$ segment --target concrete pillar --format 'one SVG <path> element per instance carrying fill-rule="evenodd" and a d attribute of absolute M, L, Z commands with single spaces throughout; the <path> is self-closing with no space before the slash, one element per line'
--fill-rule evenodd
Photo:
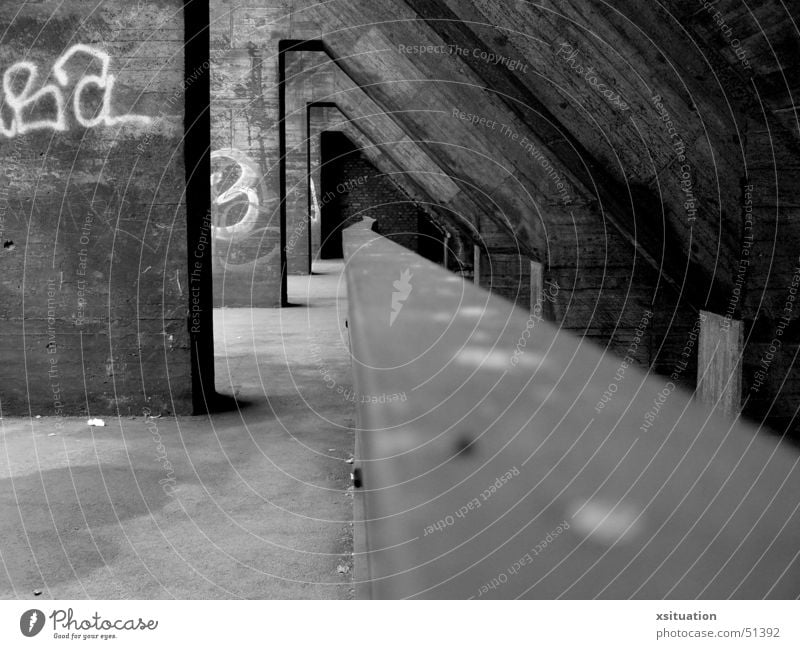
<path fill-rule="evenodd" d="M 329 97 L 332 91 L 332 69 L 328 55 L 321 51 L 298 50 L 286 54 L 286 114 L 284 122 L 286 135 L 286 194 L 287 266 L 289 274 L 309 274 L 311 270 L 313 233 L 309 231 L 314 226 L 311 220 L 313 207 L 310 203 L 309 170 L 309 140 L 311 133 L 308 105 L 313 103 L 318 97 Z M 315 42 L 307 47 L 319 47 Z"/>
<path fill-rule="evenodd" d="M 543 268 L 541 263 L 530 260 L 530 313 L 542 316 L 543 298 Z"/>
<path fill-rule="evenodd" d="M 6 25 L 3 38 L 3 69 L 21 65 L 27 71 L 24 91 L 15 81 L 18 108 L 13 123 L 6 93 L 0 141 L 0 231 L 0 402 L 3 416 L 51 417 L 44 430 L 59 432 L 63 416 L 142 415 L 144 408 L 151 413 L 188 414 L 202 410 L 191 392 L 202 381 L 209 401 L 214 390 L 213 339 L 210 291 L 212 223 L 209 212 L 209 124 L 198 97 L 208 97 L 208 3 L 187 3 L 172 0 L 144 4 L 146 11 L 132 11 L 130 1 L 109 0 L 98 13 L 86 2 L 67 0 L 59 4 L 58 20 L 51 20 L 50 7 L 38 2 L 20 18 L 18 5 L 0 2 L 0 24 Z M 159 34 L 142 48 L 131 48 L 130 34 Z M 48 80 L 63 64 L 68 86 Z M 72 25 L 92 26 L 79 37 L 72 35 Z M 183 34 L 190 26 L 197 38 L 187 44 Z"/>
<path fill-rule="evenodd" d="M 480 286 L 481 262 L 481 248 L 477 245 L 473 245 L 473 280 L 476 285 Z"/>
<path fill-rule="evenodd" d="M 721 316 L 711 312 L 701 311 L 702 316 L 698 348 L 698 376 L 697 395 L 700 401 L 715 408 L 719 412 L 727 416 L 735 416 L 741 410 L 743 333 L 742 322 Z"/>
<path fill-rule="evenodd" d="M 323 129 L 320 118 L 312 112 L 308 150 L 309 184 L 311 219 L 311 247 L 310 254 L 312 261 L 318 257 L 321 240 L 321 206 L 320 202 L 322 198 L 321 187 L 321 177 L 320 134 Z"/>

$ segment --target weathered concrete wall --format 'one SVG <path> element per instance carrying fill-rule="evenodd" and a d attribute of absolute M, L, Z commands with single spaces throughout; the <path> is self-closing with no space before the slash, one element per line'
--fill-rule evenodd
<path fill-rule="evenodd" d="M 769 0 L 750 13 L 734 0 L 720 0 L 712 13 L 702 5 L 669 0 L 657 6 L 619 0 L 600 6 L 573 0 L 550 0 L 536 5 L 479 0 L 344 0 L 315 4 L 298 0 L 255 10 L 222 1 L 220 49 L 235 59 L 258 50 L 266 64 L 240 63 L 244 76 L 260 68 L 261 82 L 238 87 L 224 80 L 220 87 L 243 106 L 262 103 L 273 122 L 277 109 L 277 40 L 321 38 L 336 67 L 321 81 L 311 61 L 290 60 L 292 78 L 304 80 L 288 92 L 293 112 L 307 100 L 331 99 L 345 118 L 341 127 L 382 173 L 397 173 L 397 183 L 412 200 L 446 219 L 464 235 L 468 260 L 473 242 L 485 246 L 488 257 L 480 269 L 480 283 L 526 307 L 529 297 L 528 258 L 541 262 L 551 293 L 544 306 L 549 318 L 690 387 L 696 380 L 698 313 L 702 309 L 742 320 L 746 327 L 744 370 L 745 410 L 788 424 L 800 393 L 800 381 L 792 360 L 799 343 L 793 305 L 787 316 L 785 304 L 798 266 L 794 249 L 798 139 L 792 96 L 798 87 L 796 42 L 784 3 Z M 251 264 L 244 282 L 233 283 L 251 298 L 281 293 L 274 266 L 254 272 Z M 303 227 L 310 209 L 307 191 L 287 195 L 287 226 Z M 278 215 L 279 180 L 272 178 L 258 187 L 260 209 Z M 252 128 L 255 114 L 243 118 L 249 134 L 258 132 L 272 161 L 280 152 L 277 129 Z M 301 158 L 287 160 L 287 187 L 302 186 Z M 275 220 L 259 240 L 274 242 L 258 250 L 279 257 Z M 288 123 L 288 140 L 302 141 L 303 123 Z M 217 134 L 236 131 L 236 119 L 220 118 Z M 780 359 L 770 348 L 780 330 Z M 306 137 L 328 127 L 322 117 Z M 247 149 L 259 168 L 258 148 Z M 289 259 L 296 271 L 306 258 Z M 745 241 L 749 217 L 753 243 Z M 242 246 L 242 260 L 256 258 Z M 305 148 L 316 157 L 313 140 Z M 747 244 L 747 269 L 741 272 Z"/>
<path fill-rule="evenodd" d="M 779 431 L 791 430 L 796 436 L 800 427 L 796 415 L 797 406 L 800 401 L 800 369 L 796 361 L 800 346 L 800 256 L 797 243 L 800 238 L 800 147 L 787 146 L 786 140 L 774 136 L 779 125 L 777 115 L 771 115 L 760 127 L 751 128 L 748 144 L 748 167 L 750 175 L 743 188 L 741 209 L 742 233 L 739 264 L 737 270 L 737 291 L 726 314 L 730 317 L 740 310 L 746 326 L 743 377 L 744 390 L 743 401 L 745 414 L 767 423 Z"/>
<path fill-rule="evenodd" d="M 278 148 L 277 41 L 270 47 L 287 18 L 284 7 L 244 9 L 222 2 L 211 3 L 212 167 L 213 254 L 214 258 L 213 276 L 215 304 L 234 306 L 272 306 L 280 304 L 278 168 Z M 266 31 L 262 38 L 255 38 L 254 31 Z"/>
<path fill-rule="evenodd" d="M 307 209 L 311 216 L 311 257 L 316 258 L 319 254 L 321 234 L 321 172 L 322 168 L 321 149 L 321 134 L 325 131 L 340 132 L 347 136 L 376 171 L 391 179 L 390 188 L 411 202 L 426 215 L 417 225 L 421 224 L 420 234 L 430 231 L 431 236 L 442 237 L 449 235 L 447 261 L 449 269 L 459 272 L 466 262 L 465 251 L 471 248 L 471 238 L 468 232 L 449 215 L 438 212 L 436 203 L 415 180 L 421 175 L 400 166 L 394 156 L 396 148 L 389 146 L 381 146 L 372 139 L 380 130 L 373 128 L 372 121 L 386 123 L 387 117 L 379 120 L 380 115 L 375 115 L 372 120 L 360 119 L 356 122 L 347 119 L 338 107 L 333 105 L 312 105 L 309 110 L 309 136 L 307 144 L 309 175 L 304 181 L 313 184 L 314 190 L 309 192 L 309 203 Z M 445 261 L 443 250 L 430 251 L 430 258 L 438 263 Z M 291 233 L 287 236 L 287 250 L 293 247 L 293 237 Z M 420 148 L 418 165 L 425 165 L 424 153 Z M 427 249 L 423 246 L 420 254 L 428 253 Z M 366 127 L 368 134 L 359 127 Z"/>
<path fill-rule="evenodd" d="M 112 0 L 97 4 L 71 0 L 0 5 L 0 24 L 10 25 L 0 41 L 0 59 L 6 86 L 0 116 L 0 240 L 0 403 L 4 414 L 48 415 L 161 412 L 188 412 L 191 408 L 190 352 L 187 322 L 188 294 L 186 212 L 183 199 L 185 176 L 183 153 L 184 31 L 182 3 L 175 0 L 152 0 L 136 3 Z"/>
<path fill-rule="evenodd" d="M 795 360 L 800 349 L 800 307 L 796 304 L 800 279 L 800 261 L 796 243 L 800 234 L 800 164 L 800 133 L 794 108 L 800 84 L 800 61 L 796 28 L 799 6 L 767 0 L 752 8 L 736 0 L 723 0 L 713 3 L 684 3 L 672 0 L 664 4 L 694 39 L 694 56 L 703 56 L 705 77 L 713 72 L 715 84 L 700 94 L 704 101 L 728 102 L 737 121 L 729 127 L 729 139 L 742 147 L 744 170 L 729 197 L 737 203 L 724 217 L 736 236 L 731 265 L 732 288 L 720 314 L 728 319 L 742 319 L 744 344 L 742 405 L 745 414 L 782 432 L 798 435 L 797 406 L 800 401 L 800 371 Z"/>
<path fill-rule="evenodd" d="M 230 306 L 279 306 L 284 298 L 280 270 L 280 227 L 279 48 L 280 40 L 315 38 L 319 34 L 315 21 L 304 18 L 303 2 L 269 2 L 256 6 L 242 0 L 218 0 L 211 3 L 212 148 L 213 152 L 212 182 L 214 195 L 214 292 L 216 304 Z"/>
<path fill-rule="evenodd" d="M 305 9 L 310 2 L 276 4 L 263 8 L 246 7 L 236 2 L 222 1 L 212 4 L 212 140 L 215 254 L 214 283 L 215 304 L 230 306 L 279 306 L 282 295 L 280 271 L 280 171 L 281 167 L 279 42 L 318 38 L 317 15 Z M 414 142 L 322 51 L 286 51 L 285 60 L 285 228 L 287 273 L 306 273 L 314 251 L 314 222 L 309 237 L 310 193 L 307 176 L 308 160 L 307 103 L 325 101 L 335 103 L 358 119 L 344 129 L 360 144 L 367 144 L 367 156 L 384 171 L 402 171 L 398 184 L 415 200 L 450 198 L 457 188 Z M 461 211 L 470 214 L 478 211 L 469 209 Z"/>
<path fill-rule="evenodd" d="M 321 241 L 321 210 L 319 193 L 321 188 L 321 134 L 332 125 L 340 114 L 337 108 L 325 106 L 313 107 L 309 110 L 309 135 L 307 145 L 307 149 L 309 173 L 308 181 L 309 187 L 309 204 L 308 209 L 312 216 L 311 223 L 311 247 L 310 252 L 312 260 L 316 258 L 319 252 Z"/>
<path fill-rule="evenodd" d="M 333 85 L 334 64 L 324 52 L 310 51 L 291 51 L 286 54 L 286 204 L 287 269 L 289 274 L 308 274 L 311 269 L 311 237 L 310 228 L 312 215 L 309 200 L 309 156 L 310 138 L 308 103 L 320 101 L 330 101 Z"/>
<path fill-rule="evenodd" d="M 393 140 L 408 139 L 420 145 L 446 181 L 426 190 L 455 219 L 465 219 L 488 256 L 480 270 L 480 283 L 526 307 L 529 299 L 528 256 L 543 262 L 552 294 L 546 305 L 551 317 L 564 326 L 587 335 L 621 353 L 670 371 L 668 359 L 681 355 L 685 342 L 683 322 L 691 322 L 693 317 L 668 288 L 634 243 L 609 221 L 609 206 L 599 202 L 590 184 L 576 176 L 574 160 L 562 160 L 564 137 L 553 123 L 541 134 L 535 110 L 515 110 L 514 96 L 506 103 L 502 94 L 485 91 L 499 81 L 492 65 L 477 66 L 448 50 L 457 44 L 470 53 L 482 43 L 478 34 L 440 34 L 436 30 L 448 22 L 424 22 L 410 5 L 445 6 L 441 3 L 343 2 L 317 9 L 330 31 L 323 38 L 346 72 L 346 78 L 356 82 L 374 105 L 391 117 L 393 127 L 401 132 Z M 343 109 L 352 120 L 376 113 L 352 104 Z M 357 94 L 343 83 L 336 99 L 342 105 Z M 648 317 L 645 335 L 639 333 L 645 313 L 668 313 L 661 321 Z M 499 52 L 493 36 L 484 38 L 482 52 Z M 417 169 L 416 160 L 399 158 L 407 169 Z M 690 369 L 684 373 L 689 383 L 695 379 Z M 467 13 L 469 2 L 457 6 Z"/>

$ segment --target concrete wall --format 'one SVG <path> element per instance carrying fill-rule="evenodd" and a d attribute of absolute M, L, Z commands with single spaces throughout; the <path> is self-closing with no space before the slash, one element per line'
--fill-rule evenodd
<path fill-rule="evenodd" d="M 448 215 L 440 212 L 429 194 L 415 180 L 424 175 L 400 166 L 395 158 L 396 148 L 382 146 L 373 139 L 382 129 L 375 123 L 381 118 L 384 125 L 389 123 L 387 115 L 374 114 L 371 119 L 349 120 L 337 106 L 327 102 L 323 105 L 316 104 L 309 107 L 309 135 L 306 148 L 310 175 L 304 181 L 313 183 L 316 208 L 311 199 L 305 209 L 311 216 L 311 257 L 316 258 L 320 249 L 321 226 L 320 219 L 321 189 L 321 134 L 325 131 L 340 132 L 349 138 L 365 161 L 369 162 L 371 169 L 390 180 L 389 191 L 399 193 L 403 200 L 413 203 L 414 210 L 424 212 L 423 219 L 411 222 L 422 236 L 429 232 L 432 237 L 440 238 L 449 235 L 447 261 L 449 269 L 459 272 L 467 261 L 465 251 L 471 250 L 472 240 L 468 233 Z M 429 250 L 424 245 L 419 251 L 438 263 L 444 262 L 443 249 Z M 293 233 L 290 228 L 287 240 L 287 253 L 294 249 Z M 425 166 L 424 152 L 418 148 L 417 167 Z M 298 226 L 295 231 L 303 233 L 304 228 Z M 341 75 L 341 70 L 334 72 L 334 77 Z M 342 99 L 343 95 L 336 93 L 335 98 Z M 351 105 L 352 98 L 347 103 Z"/>
<path fill-rule="evenodd" d="M 312 51 L 293 51 L 286 54 L 286 210 L 287 266 L 288 274 L 308 274 L 311 269 L 311 207 L 308 200 L 310 192 L 308 180 L 309 176 L 310 118 L 307 104 L 319 101 L 329 101 L 333 85 L 334 64 L 324 52 Z"/>
<path fill-rule="evenodd" d="M 590 10 L 571 0 L 555 3 L 571 21 L 526 5 L 505 13 L 498 2 L 343 0 L 323 5 L 306 0 L 249 4 L 241 0 L 213 0 L 211 20 L 212 69 L 211 186 L 214 206 L 209 219 L 195 214 L 187 240 L 182 144 L 184 88 L 203 73 L 201 58 L 184 72 L 182 3 L 166 0 L 127 3 L 109 0 L 93 11 L 77 0 L 0 9 L 0 16 L 13 25 L 0 44 L 9 88 L 0 111 L 0 214 L 2 289 L 2 407 L 14 411 L 32 402 L 62 412 L 101 411 L 186 410 L 191 392 L 186 310 L 193 288 L 186 260 L 213 238 L 215 300 L 229 306 L 277 306 L 285 302 L 281 242 L 287 243 L 288 272 L 308 272 L 308 168 L 319 156 L 317 136 L 334 119 L 360 149 L 376 176 L 397 181 L 350 197 L 352 211 L 387 202 L 405 205 L 379 217 L 379 227 L 415 230 L 424 214 L 451 229 L 467 269 L 474 242 L 487 254 L 479 282 L 528 308 L 529 258 L 541 262 L 549 294 L 544 307 L 550 318 L 656 370 L 693 383 L 698 308 L 744 321 L 744 411 L 783 426 L 791 424 L 800 390 L 800 375 L 792 363 L 800 344 L 794 297 L 800 278 L 800 261 L 795 254 L 799 141 L 787 105 L 787 86 L 775 80 L 775 52 L 763 44 L 756 25 L 727 1 L 719 6 L 749 50 L 747 71 L 713 23 L 672 3 L 698 51 L 686 51 L 687 36 L 653 7 L 640 14 L 640 34 L 613 12 Z M 597 96 L 572 65 L 579 56 L 630 100 L 624 108 Z M 281 87 L 279 42 L 321 39 L 327 52 L 289 52 Z M 538 68 L 559 80 L 560 91 L 544 83 L 547 75 L 496 65 L 473 55 L 476 49 Z M 539 35 L 541 40 L 495 39 L 495 27 L 515 23 Z M 607 41 L 625 43 L 618 52 L 588 40 L 576 26 L 590 21 Z M 792 51 L 789 28 L 773 21 L 769 25 L 784 59 Z M 400 46 L 459 47 L 436 56 L 404 53 Z M 717 84 L 712 90 L 697 81 L 711 72 L 693 67 L 699 59 L 712 66 Z M 336 104 L 313 121 L 308 129 L 308 102 Z M 633 142 L 628 117 L 633 109 L 644 125 L 641 141 Z M 667 63 L 654 57 L 645 33 L 663 45 Z M 281 97 L 286 107 L 286 142 L 280 140 Z M 664 110 L 676 126 L 680 147 L 665 127 Z M 655 167 L 664 199 L 652 202 Z M 748 92 L 753 82 L 763 90 L 763 106 Z M 663 215 L 663 232 L 651 222 L 653 213 Z M 623 59 L 632 73 L 618 76 Z M 684 181 L 680 157 L 691 171 Z M 708 133 L 695 115 L 707 116 Z M 282 181 L 288 202 L 281 206 Z"/>
<path fill-rule="evenodd" d="M 0 5 L 0 24 L 11 25 L 0 42 L 0 59 L 11 93 L 5 93 L 0 119 L 0 240 L 0 404 L 3 414 L 52 415 L 160 412 L 188 412 L 191 408 L 190 350 L 187 323 L 188 292 L 186 212 L 183 200 L 185 177 L 183 153 L 184 31 L 182 3 L 175 0 L 151 0 L 137 3 L 110 0 L 97 4 L 68 0 Z"/>
<path fill-rule="evenodd" d="M 280 306 L 285 297 L 280 270 L 280 167 L 279 44 L 282 40 L 315 38 L 319 32 L 315 22 L 304 17 L 303 2 L 269 2 L 256 5 L 238 0 L 216 0 L 211 2 L 212 154 L 212 183 L 216 197 L 214 201 L 214 294 L 216 304 L 230 306 Z M 239 186 L 235 192 L 225 194 L 238 179 Z M 225 175 L 230 168 L 227 184 L 221 180 Z"/>
<path fill-rule="evenodd" d="M 272 306 L 280 304 L 279 259 L 278 146 L 277 39 L 287 13 L 283 7 L 241 9 L 224 2 L 215 2 L 211 4 L 212 162 L 212 202 L 214 249 L 213 283 L 215 303 L 233 306 Z M 254 32 L 265 32 L 258 38 Z"/>
<path fill-rule="evenodd" d="M 321 242 L 321 209 L 319 204 L 321 183 L 321 134 L 330 127 L 339 113 L 338 109 L 328 106 L 313 107 L 309 110 L 308 139 L 307 145 L 309 176 L 308 180 L 309 188 L 309 211 L 312 215 L 311 226 L 311 259 L 317 258 Z"/>
<path fill-rule="evenodd" d="M 434 15 L 437 3 L 341 2 L 316 8 L 329 31 L 322 38 L 348 76 L 399 127 L 403 137 L 418 143 L 449 183 L 427 193 L 454 220 L 465 219 L 473 237 L 485 250 L 488 261 L 480 267 L 480 283 L 528 308 L 528 258 L 542 262 L 547 280 L 560 291 L 546 304 L 556 322 L 610 346 L 614 352 L 626 353 L 636 339 L 635 358 L 643 363 L 653 363 L 669 371 L 668 362 L 659 365 L 661 356 L 680 355 L 684 345 L 682 322 L 693 319 L 669 288 L 653 267 L 663 260 L 646 259 L 634 240 L 611 222 L 613 206 L 598 200 L 594 185 L 575 173 L 584 163 L 562 158 L 571 145 L 555 123 L 543 130 L 534 110 L 521 110 L 513 100 L 523 83 L 521 71 L 515 86 L 501 88 L 496 65 L 477 65 L 471 56 L 446 52 L 454 44 L 471 53 L 477 45 L 484 52 L 501 51 L 493 40 L 464 28 L 451 34 L 436 31 L 451 22 L 421 20 L 418 9 Z M 658 325 L 650 318 L 648 336 L 636 335 L 645 312 L 669 313 Z M 507 103 L 501 94 L 483 90 L 496 87 L 515 93 Z M 411 48 L 430 48 L 445 54 L 415 53 Z M 355 120 L 358 108 L 348 106 L 346 113 Z M 403 160 L 405 169 L 415 169 L 415 160 Z M 457 5 L 467 14 L 471 2 Z"/>
<path fill-rule="evenodd" d="M 797 245 L 800 235 L 800 147 L 786 147 L 786 141 L 774 135 L 780 132 L 777 116 L 770 114 L 768 124 L 752 128 L 748 142 L 748 167 L 750 175 L 743 185 L 741 209 L 742 230 L 739 262 L 737 268 L 737 291 L 731 298 L 728 317 L 740 312 L 746 326 L 743 377 L 744 392 L 743 397 L 744 413 L 781 431 L 789 430 L 797 435 L 800 428 L 796 413 L 800 398 L 800 369 L 796 361 L 800 348 L 800 307 L 798 293 L 800 286 L 800 255 Z"/>
<path fill-rule="evenodd" d="M 216 146 L 243 152 L 250 159 L 257 216 L 251 219 L 255 240 L 240 227 L 223 244 L 235 263 L 226 267 L 226 304 L 279 304 L 280 210 L 277 43 L 282 39 L 321 39 L 335 66 L 323 79 L 309 56 L 289 58 L 287 141 L 302 142 L 304 125 L 298 116 L 305 101 L 331 99 L 345 118 L 344 130 L 382 173 L 395 173 L 403 193 L 465 234 L 467 260 L 474 242 L 484 247 L 487 259 L 480 269 L 479 283 L 528 307 L 528 259 L 540 262 L 551 293 L 544 310 L 553 320 L 686 385 L 695 384 L 698 313 L 702 309 L 742 320 L 745 326 L 744 411 L 770 417 L 777 427 L 790 423 L 800 391 L 800 378 L 792 363 L 800 341 L 794 308 L 785 308 L 798 266 L 794 255 L 798 138 L 791 94 L 797 89 L 796 39 L 781 3 L 769 0 L 753 16 L 731 0 L 715 3 L 718 18 L 677 0 L 646 7 L 629 0 L 615 0 L 617 11 L 572 0 L 550 0 L 540 5 L 452 0 L 338 0 L 329 4 L 290 0 L 257 9 L 222 0 L 216 3 L 215 44 L 218 68 L 214 110 Z M 300 157 L 288 146 L 286 186 L 302 190 L 287 193 L 286 226 L 304 227 L 309 210 Z M 290 259 L 290 270 L 304 272 L 305 237 L 302 255 Z M 598 79 L 615 92 L 615 100 L 597 92 Z M 225 226 L 245 221 L 241 209 Z M 767 24 L 776 52 L 760 29 Z M 747 45 L 737 53 L 730 38 Z M 325 126 L 324 118 L 313 125 L 312 134 Z M 745 248 L 748 255 L 746 272 L 741 273 Z M 771 350 L 780 335 L 780 354 Z"/>
<path fill-rule="evenodd" d="M 286 234 L 289 272 L 306 272 L 307 219 L 310 211 L 302 168 L 309 162 L 297 153 L 307 137 L 304 105 L 311 101 L 332 101 L 345 113 L 348 133 L 383 173 L 396 173 L 407 196 L 443 208 L 446 218 L 464 228 L 485 250 L 487 263 L 481 265 L 481 284 L 527 308 L 529 296 L 528 258 L 543 260 L 552 294 L 545 310 L 559 323 L 609 345 L 615 351 L 626 354 L 636 340 L 635 359 L 668 369 L 669 360 L 683 349 L 685 330 L 674 321 L 691 321 L 690 315 L 667 290 L 656 292 L 660 277 L 641 260 L 628 240 L 608 224 L 603 213 L 577 185 L 570 166 L 561 162 L 525 123 L 525 118 L 486 94 L 457 83 L 450 87 L 443 80 L 476 82 L 480 77 L 455 65 L 458 57 L 412 57 L 400 53 L 381 24 L 360 30 L 324 31 L 321 39 L 334 54 L 343 57 L 334 64 L 321 52 L 291 52 L 286 54 L 287 174 Z M 271 47 L 269 39 L 310 38 L 316 31 L 314 20 L 329 27 L 367 20 L 376 11 L 368 2 L 342 1 L 331 11 L 295 4 L 285 7 L 293 12 L 291 19 L 276 13 L 263 19 L 250 42 L 259 49 Z M 262 293 L 252 288 L 263 274 L 247 265 L 248 274 L 237 283 L 246 293 L 241 301 L 231 301 L 226 282 L 226 304 L 250 304 Z M 427 26 L 404 24 L 405 44 L 445 42 Z M 511 126 L 505 130 L 481 128 L 451 115 L 454 106 Z M 643 316 L 654 308 L 669 314 L 659 326 L 649 319 L 647 336 L 637 335 Z M 253 11 L 237 7 L 229 13 L 230 43 L 236 43 L 239 19 Z M 270 97 L 269 76 L 278 81 L 275 65 L 261 66 L 260 94 Z M 245 88 L 238 93 L 243 107 L 261 101 Z M 536 159 L 520 143 L 524 134 L 535 147 Z M 562 185 L 548 177 L 543 161 L 551 164 Z M 324 118 L 312 128 L 313 139 L 326 122 Z M 385 15 L 404 15 L 410 11 L 395 8 Z M 273 271 L 266 269 L 268 281 L 278 281 Z M 278 233 L 274 226 L 258 239 L 263 243 L 270 232 Z M 215 132 L 224 133 L 226 121 L 221 120 Z M 305 144 L 314 157 L 316 141 Z M 269 253 L 277 260 L 278 250 L 273 246 Z"/>

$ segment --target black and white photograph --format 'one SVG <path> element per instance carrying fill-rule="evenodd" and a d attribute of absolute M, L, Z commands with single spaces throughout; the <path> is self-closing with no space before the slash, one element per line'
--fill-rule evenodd
<path fill-rule="evenodd" d="M 575 646 L 800 646 L 800 110 L 800 5 L 797 0 L 0 0 L 0 647 L 99 642 L 117 647 L 218 645 L 319 647 L 338 642 L 398 647 Z"/>

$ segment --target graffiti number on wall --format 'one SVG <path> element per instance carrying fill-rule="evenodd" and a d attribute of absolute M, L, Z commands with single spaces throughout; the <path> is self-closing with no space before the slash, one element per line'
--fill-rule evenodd
<path fill-rule="evenodd" d="M 235 149 L 219 149 L 211 153 L 212 164 L 216 161 L 220 161 L 223 165 L 227 160 L 226 171 L 229 171 L 231 166 L 235 166 L 233 182 L 225 182 L 227 174 L 216 170 L 211 176 L 211 186 L 214 205 L 220 207 L 238 199 L 243 199 L 247 201 L 246 212 L 239 221 L 230 225 L 223 224 L 219 218 L 213 227 L 215 237 L 227 240 L 238 240 L 252 231 L 257 221 L 259 212 L 259 197 L 256 188 L 259 179 L 259 175 L 256 164 L 245 154 Z M 221 191 L 217 188 L 227 185 L 231 183 Z"/>
<path fill-rule="evenodd" d="M 255 272 L 256 265 L 275 263 L 280 250 L 280 245 L 271 245 L 266 254 L 260 254 L 269 230 L 277 236 L 278 227 L 259 224 L 261 209 L 259 197 L 261 179 L 260 166 L 240 150 L 225 148 L 211 152 L 212 173 L 210 178 L 213 210 L 212 229 L 215 260 L 224 270 L 238 273 Z M 259 257 L 252 256 L 257 249 Z"/>
<path fill-rule="evenodd" d="M 63 132 L 68 130 L 65 101 L 63 91 L 71 81 L 66 65 L 75 55 L 82 54 L 100 62 L 100 74 L 85 74 L 76 81 L 72 95 L 72 110 L 77 123 L 86 128 L 132 123 L 146 125 L 151 123 L 151 117 L 133 114 L 114 116 L 111 109 L 113 91 L 116 78 L 110 71 L 111 56 L 101 50 L 87 45 L 78 44 L 69 48 L 53 65 L 52 75 L 56 83 L 48 83 L 35 90 L 39 76 L 38 65 L 26 61 L 18 62 L 10 66 L 3 75 L 3 98 L 12 115 L 9 126 L 0 114 L 0 135 L 10 138 L 38 130 L 51 130 Z M 26 113 L 42 106 L 47 97 L 51 99 L 53 116 L 48 119 L 27 120 Z M 86 91 L 93 88 L 103 93 L 100 108 L 94 110 L 92 115 L 87 115 L 85 103 Z"/>

